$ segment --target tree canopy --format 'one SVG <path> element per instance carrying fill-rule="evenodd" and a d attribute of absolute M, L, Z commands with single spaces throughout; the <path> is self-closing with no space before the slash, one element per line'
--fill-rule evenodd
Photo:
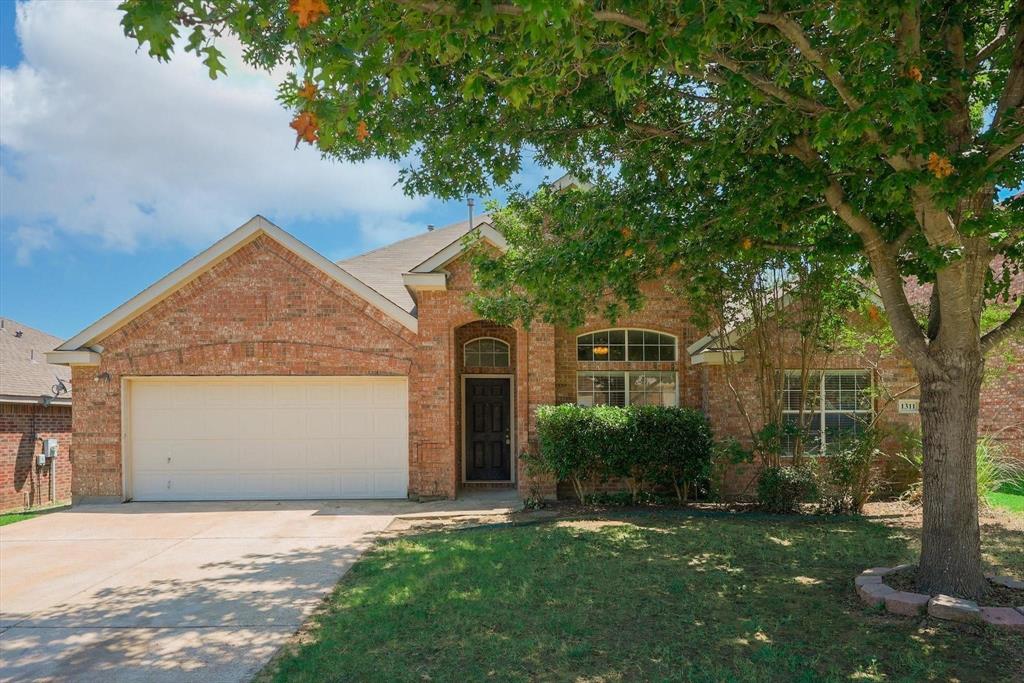
<path fill-rule="evenodd" d="M 550 194 L 516 217 L 523 238 L 484 277 L 503 292 L 490 304 L 510 315 L 560 315 L 594 303 L 602 292 L 628 303 L 638 301 L 638 281 L 683 266 L 696 273 L 732 260 L 786 253 L 807 259 L 846 259 L 871 271 L 900 348 L 920 376 L 925 462 L 925 525 L 921 574 L 924 587 L 976 596 L 982 589 L 973 466 L 978 390 L 986 352 L 1024 322 L 1024 299 L 1002 325 L 983 334 L 981 322 L 986 300 L 1009 295 L 1010 277 L 1024 262 L 1024 201 L 996 202 L 997 193 L 1024 185 L 1024 0 L 928 1 L 826 0 L 509 0 L 124 0 L 124 31 L 162 60 L 180 46 L 201 55 L 214 76 L 224 68 L 217 41 L 227 33 L 237 36 L 251 65 L 289 69 L 279 99 L 295 111 L 296 142 L 315 144 L 329 157 L 352 160 L 381 157 L 404 162 L 403 183 L 407 191 L 454 198 L 509 182 L 528 154 L 594 182 L 592 192 Z M 904 287 L 909 276 L 934 284 L 927 324 L 919 324 Z"/>
<path fill-rule="evenodd" d="M 869 2 L 591 2 L 577 1 L 471 2 L 280 0 L 127 0 L 123 29 L 163 60 L 179 45 L 203 55 L 213 76 L 223 68 L 217 40 L 225 31 L 237 34 L 252 65 L 292 69 L 279 95 L 296 113 L 297 138 L 315 144 L 329 156 L 352 160 L 380 157 L 407 162 L 402 181 L 408 191 L 456 198 L 510 181 L 528 154 L 595 181 L 599 190 L 572 208 L 581 265 L 600 263 L 592 272 L 626 296 L 631 275 L 696 253 L 707 263 L 741 249 L 866 253 L 879 276 L 915 274 L 929 282 L 944 265 L 964 257 L 965 240 L 979 240 L 985 267 L 996 252 L 1005 254 L 1004 268 L 987 276 L 986 295 L 997 295 L 1022 257 L 1021 208 L 987 211 L 995 188 L 1015 188 L 1024 183 L 1022 2 L 1003 0 L 967 3 Z M 543 305 L 544 295 L 556 291 L 547 283 L 531 297 Z M 606 269 L 629 252 L 638 262 Z M 894 315 L 901 301 L 886 300 Z M 933 227 L 923 216 L 940 216 Z"/>

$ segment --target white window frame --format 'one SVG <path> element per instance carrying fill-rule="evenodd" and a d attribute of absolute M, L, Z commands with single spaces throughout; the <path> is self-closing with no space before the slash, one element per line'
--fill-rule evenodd
<path fill-rule="evenodd" d="M 586 363 L 673 363 L 679 362 L 679 350 L 678 337 L 670 333 L 654 329 L 635 327 L 617 327 L 613 328 L 604 328 L 581 333 L 576 336 L 575 351 L 577 362 Z M 579 354 L 580 338 L 603 332 L 621 331 L 625 332 L 624 341 L 624 359 L 620 361 L 607 359 L 597 360 L 579 360 Z M 661 360 L 629 360 L 629 332 L 648 332 L 672 338 L 674 360 L 669 361 Z"/>
<path fill-rule="evenodd" d="M 802 414 L 819 420 L 819 439 L 820 447 L 814 455 L 827 455 L 828 451 L 827 429 L 825 416 L 829 414 L 863 415 L 868 416 L 869 420 L 875 417 L 875 403 L 874 399 L 875 377 L 872 371 L 864 369 L 846 369 L 807 370 L 812 375 L 817 374 L 819 378 L 818 395 L 818 405 L 812 409 L 787 409 L 783 403 L 782 416 L 792 415 L 798 418 Z M 828 376 L 845 375 L 850 374 L 867 375 L 869 380 L 867 389 L 871 403 L 870 408 L 866 410 L 858 409 L 826 409 L 825 396 L 825 378 Z M 788 369 L 783 371 L 785 375 L 780 386 L 780 392 L 785 392 L 785 376 L 794 376 L 799 380 L 801 371 Z M 808 387 L 808 394 L 812 390 L 810 381 Z"/>
<path fill-rule="evenodd" d="M 630 397 L 631 375 L 636 374 L 648 374 L 655 373 L 672 375 L 674 379 L 674 398 L 675 404 L 671 407 L 679 407 L 679 373 L 675 371 L 657 370 L 581 370 L 576 373 L 575 380 L 576 405 L 581 405 L 579 401 L 579 380 L 581 375 L 594 376 L 611 376 L 622 375 L 624 380 L 624 406 L 631 406 Z"/>
<path fill-rule="evenodd" d="M 499 338 L 493 337 L 486 336 L 482 337 L 475 337 L 465 342 L 463 346 L 463 357 L 462 361 L 464 367 L 499 367 L 504 368 L 511 367 L 511 347 L 509 343 Z M 507 359 L 506 365 L 470 365 L 467 360 L 468 345 L 484 340 L 490 340 L 498 342 L 505 348 Z"/>

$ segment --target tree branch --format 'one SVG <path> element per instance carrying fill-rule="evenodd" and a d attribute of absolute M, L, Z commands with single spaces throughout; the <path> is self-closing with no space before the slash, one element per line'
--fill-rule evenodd
<path fill-rule="evenodd" d="M 889 246 L 890 252 L 893 257 L 897 257 L 902 250 L 906 243 L 912 237 L 918 232 L 919 226 L 912 222 L 908 227 L 904 229 L 901 233 Z"/>
<path fill-rule="evenodd" d="M 1012 315 L 998 327 L 983 335 L 981 339 L 981 347 L 982 353 L 986 353 L 991 349 L 995 347 L 1014 331 L 1020 329 L 1024 329 L 1024 297 L 1022 297 Z"/>
<path fill-rule="evenodd" d="M 642 133 L 650 137 L 661 137 L 690 142 L 694 142 L 696 140 L 690 137 L 681 135 L 672 130 L 662 128 L 629 120 L 624 121 L 625 127 L 632 131 Z"/>
<path fill-rule="evenodd" d="M 1002 118 L 1005 113 L 1021 105 L 1024 98 L 1024 0 L 1017 0 L 1016 9 L 1020 14 L 1014 38 L 1014 49 L 1009 71 L 1003 91 L 997 103 L 991 129 L 998 129 Z"/>
<path fill-rule="evenodd" d="M 1018 135 L 1003 145 L 997 148 L 988 155 L 984 169 L 986 172 L 996 165 L 1006 157 L 1024 145 L 1024 129 Z"/>
<path fill-rule="evenodd" d="M 1008 236 L 999 242 L 993 247 L 994 251 L 998 252 L 1003 250 L 1024 240 L 1024 225 L 1023 225 L 1014 230 L 1011 230 Z"/>
<path fill-rule="evenodd" d="M 650 28 L 646 21 L 617 11 L 607 11 L 598 10 L 591 15 L 597 22 L 618 24 L 628 27 L 645 34 L 650 33 Z M 411 7 L 427 13 L 448 16 L 455 16 L 461 13 L 468 13 L 461 10 L 456 5 L 440 2 L 405 0 L 395 0 L 396 4 Z M 524 8 L 513 4 L 503 3 L 492 5 L 491 9 L 497 15 L 518 17 L 526 13 Z"/>
<path fill-rule="evenodd" d="M 1003 23 L 999 28 L 995 37 L 988 44 L 983 47 L 968 61 L 967 65 L 968 71 L 973 72 L 1009 39 L 1010 35 L 1007 24 Z"/>
<path fill-rule="evenodd" d="M 900 18 L 900 24 L 896 32 L 896 40 L 900 71 L 904 69 L 909 61 L 917 58 L 920 54 L 920 10 L 919 3 L 908 3 Z"/>
<path fill-rule="evenodd" d="M 800 111 L 817 115 L 831 111 L 831 109 L 815 101 L 796 94 L 778 86 L 769 80 L 759 75 L 746 72 L 740 64 L 724 53 L 714 53 L 711 58 L 724 68 L 742 78 L 762 92 Z"/>
<path fill-rule="evenodd" d="M 758 14 L 755 18 L 755 22 L 772 26 L 790 41 L 806 59 L 826 76 L 851 111 L 859 109 L 862 104 L 852 91 L 841 74 L 824 55 L 812 46 L 801 26 L 789 17 L 781 14 Z"/>
<path fill-rule="evenodd" d="M 929 357 L 925 335 L 915 317 L 906 295 L 896 262 L 880 232 L 871 220 L 848 203 L 844 190 L 837 180 L 826 176 L 824 194 L 826 202 L 835 214 L 861 239 L 863 250 L 869 261 L 892 328 L 900 347 L 915 366 L 934 372 L 942 372 L 941 368 Z M 820 157 L 806 137 L 801 136 L 782 150 L 797 157 L 812 169 L 823 170 Z"/>

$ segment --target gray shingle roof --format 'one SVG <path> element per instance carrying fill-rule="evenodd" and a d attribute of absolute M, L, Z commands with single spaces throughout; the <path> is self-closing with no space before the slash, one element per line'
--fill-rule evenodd
<path fill-rule="evenodd" d="M 61 396 L 62 400 L 70 399 L 70 385 L 71 372 L 69 367 L 47 363 L 45 353 L 56 348 L 64 340 L 9 319 L 5 318 L 0 321 L 0 400 L 53 397 L 51 387 L 57 383 L 57 378 L 64 380 L 69 392 Z"/>
<path fill-rule="evenodd" d="M 415 303 L 403 282 L 402 275 L 459 239 L 471 229 L 467 220 L 434 230 L 422 233 L 360 255 L 336 262 L 339 266 L 408 312 L 415 314 Z M 489 222 L 489 216 L 484 214 L 473 218 L 473 228 Z"/>

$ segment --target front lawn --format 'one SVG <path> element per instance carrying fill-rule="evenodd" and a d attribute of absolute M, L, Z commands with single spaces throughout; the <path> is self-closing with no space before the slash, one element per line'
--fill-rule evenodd
<path fill-rule="evenodd" d="M 915 532 L 861 519 L 775 518 L 764 516 L 657 512 L 612 514 L 593 519 L 433 533 L 384 542 L 355 565 L 302 638 L 263 673 L 262 680 L 297 681 L 344 680 L 428 681 L 479 680 L 889 681 L 1022 679 L 1024 638 L 938 621 L 895 617 L 865 609 L 853 594 L 852 577 L 868 565 L 900 563 L 914 558 Z M 986 559 L 999 569 L 1019 574 L 1024 566 L 1024 543 L 1020 532 L 1001 530 L 986 535 Z"/>
<path fill-rule="evenodd" d="M 1008 485 L 997 492 L 988 494 L 987 500 L 990 505 L 1012 512 L 1024 514 L 1024 485 Z"/>

